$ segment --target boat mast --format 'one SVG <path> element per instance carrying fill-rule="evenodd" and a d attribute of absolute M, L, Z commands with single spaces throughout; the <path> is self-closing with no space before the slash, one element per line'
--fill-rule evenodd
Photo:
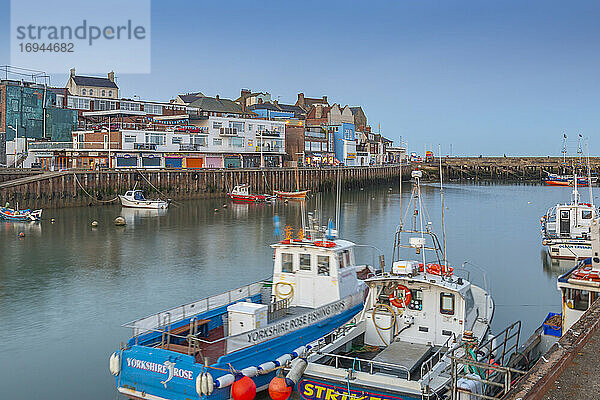
<path fill-rule="evenodd" d="M 592 206 L 593 209 L 594 207 L 593 194 L 592 184 L 591 169 L 589 151 L 589 143 L 586 143 L 586 151 L 587 165 L 588 185 L 589 189 L 590 203 Z"/>
<path fill-rule="evenodd" d="M 566 133 L 563 133 L 563 141 L 562 150 L 563 160 L 563 164 L 566 164 L 567 145 L 567 137 Z"/>
<path fill-rule="evenodd" d="M 442 228 L 443 249 L 444 261 L 444 266 L 447 266 L 446 238 L 445 219 L 444 195 L 443 194 L 443 177 L 442 162 L 441 143 L 439 146 L 439 155 L 440 157 L 439 162 L 440 184 L 441 206 Z"/>

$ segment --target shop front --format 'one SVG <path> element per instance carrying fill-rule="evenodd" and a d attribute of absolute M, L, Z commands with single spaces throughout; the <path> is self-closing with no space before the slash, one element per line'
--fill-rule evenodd
<path fill-rule="evenodd" d="M 199 169 L 204 167 L 204 158 L 203 158 L 199 156 L 189 156 L 185 158 L 185 168 L 192 169 Z"/>
<path fill-rule="evenodd" d="M 252 154 L 254 155 L 244 155 L 242 156 L 243 166 L 245 168 L 256 168 L 260 167 L 260 155 L 256 155 Z"/>
<path fill-rule="evenodd" d="M 165 168 L 169 168 L 180 169 L 183 167 L 183 157 L 179 155 L 165 155 Z"/>
<path fill-rule="evenodd" d="M 116 160 L 116 167 L 119 168 L 137 167 L 138 165 L 138 159 L 137 155 L 131 154 L 118 154 Z"/>
<path fill-rule="evenodd" d="M 160 155 L 156 154 L 145 154 L 143 155 L 142 156 L 142 167 L 147 168 L 160 168 L 162 163 L 162 158 Z"/>
<path fill-rule="evenodd" d="M 207 156 L 206 158 L 206 162 L 205 167 L 208 168 L 222 168 L 223 166 L 223 158 L 220 156 Z"/>
<path fill-rule="evenodd" d="M 227 168 L 239 168 L 241 167 L 241 163 L 240 156 L 238 155 L 230 155 L 224 157 L 224 167 Z"/>

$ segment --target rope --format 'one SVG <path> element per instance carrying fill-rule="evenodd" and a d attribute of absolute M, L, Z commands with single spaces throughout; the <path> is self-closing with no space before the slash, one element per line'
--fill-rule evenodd
<path fill-rule="evenodd" d="M 146 182 L 162 196 L 166 198 L 164 199 L 168 199 L 168 196 L 157 188 L 146 178 L 144 174 L 143 174 L 138 170 L 136 168 L 136 172 L 143 177 Z M 181 204 L 173 200 L 171 200 L 172 203 L 179 204 Z"/>
<path fill-rule="evenodd" d="M 101 200 L 93 196 L 83 187 L 78 178 L 76 174 L 74 173 L 73 175 L 76 181 L 80 187 L 85 193 L 87 195 L 95 201 L 102 203 L 109 203 L 114 202 L 114 201 L 119 199 L 118 195 L 114 198 L 110 200 Z"/>

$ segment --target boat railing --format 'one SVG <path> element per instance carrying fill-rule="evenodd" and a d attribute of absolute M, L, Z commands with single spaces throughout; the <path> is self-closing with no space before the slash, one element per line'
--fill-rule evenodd
<path fill-rule="evenodd" d="M 291 298 L 287 298 L 279 300 L 269 304 L 267 318 L 268 324 L 275 320 L 284 317 L 287 313 L 290 306 Z"/>
<path fill-rule="evenodd" d="M 355 244 L 355 248 L 361 249 L 362 248 L 370 250 L 371 264 L 370 264 L 374 269 L 378 265 L 378 269 L 382 271 L 384 270 L 385 264 L 384 252 L 380 249 L 372 245 L 359 244 Z M 355 260 L 357 254 L 355 252 Z"/>
<path fill-rule="evenodd" d="M 368 373 L 372 375 L 374 374 L 374 367 L 380 367 L 392 369 L 397 369 L 401 370 L 407 374 L 407 380 L 410 380 L 410 369 L 402 365 L 384 362 L 376 361 L 369 359 L 362 359 L 362 358 L 346 356 L 338 354 L 317 352 L 317 354 L 326 357 L 330 357 L 334 359 L 335 363 L 334 365 L 336 369 L 339 368 L 340 360 L 347 360 L 353 362 L 353 369 L 356 370 L 356 363 L 358 363 L 358 368 L 359 372 L 367 372 L 362 369 L 362 364 L 367 364 L 368 368 Z"/>
<path fill-rule="evenodd" d="M 162 332 L 166 326 L 177 322 L 194 315 L 219 308 L 231 303 L 237 301 L 260 294 L 263 286 L 267 281 L 261 280 L 242 287 L 225 292 L 218 295 L 210 296 L 194 302 L 182 305 L 166 310 L 124 324 L 121 326 L 132 329 L 132 337 L 153 331 L 158 331 Z"/>
<path fill-rule="evenodd" d="M 428 359 L 421 365 L 421 378 L 423 378 L 428 372 L 432 370 L 435 365 L 441 360 L 443 356 L 453 349 L 452 343 L 457 343 L 457 338 L 454 333 L 448 337 L 443 345 Z M 431 374 L 428 378 L 428 384 L 431 380 Z"/>

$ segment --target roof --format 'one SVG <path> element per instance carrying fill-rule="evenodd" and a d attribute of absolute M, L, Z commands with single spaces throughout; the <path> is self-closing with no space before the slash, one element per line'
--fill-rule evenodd
<path fill-rule="evenodd" d="M 276 103 L 278 104 L 272 103 L 261 103 L 259 104 L 255 104 L 249 107 L 251 110 L 260 109 L 265 109 L 275 111 L 279 111 L 293 113 L 295 117 L 299 117 L 305 115 L 306 115 L 306 111 L 302 107 L 295 105 Z"/>
<path fill-rule="evenodd" d="M 77 85 L 86 86 L 102 87 L 118 89 L 118 86 L 114 82 L 107 78 L 96 77 L 78 76 L 77 75 L 72 77 L 74 81 Z"/>
<path fill-rule="evenodd" d="M 215 98 L 211 97 L 199 97 L 189 105 L 198 108 L 202 111 L 205 111 L 227 113 L 242 114 L 244 113 L 241 106 L 233 101 L 228 99 Z"/>
<path fill-rule="evenodd" d="M 362 112 L 364 115 L 364 112 L 363 112 L 361 107 L 360 106 L 356 106 L 354 107 L 350 107 L 350 109 L 353 115 L 357 115 L 355 114 Z"/>
<path fill-rule="evenodd" d="M 193 102 L 204 96 L 204 94 L 200 92 L 195 92 L 197 93 L 190 93 L 178 95 L 178 96 L 183 102 L 188 104 Z"/>

